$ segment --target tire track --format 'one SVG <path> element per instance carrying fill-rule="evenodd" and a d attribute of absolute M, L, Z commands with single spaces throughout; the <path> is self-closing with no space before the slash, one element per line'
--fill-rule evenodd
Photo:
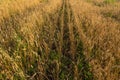
<path fill-rule="evenodd" d="M 92 74 L 89 69 L 89 65 L 87 61 L 86 60 L 86 56 L 84 54 L 84 48 L 83 43 L 80 38 L 81 37 L 77 37 L 79 36 L 79 31 L 78 33 L 77 26 L 75 20 L 74 14 L 72 10 L 71 6 L 69 2 L 69 0 L 63 0 L 63 4 L 59 12 L 59 14 L 57 24 L 58 22 L 56 31 L 59 33 L 60 33 L 60 37 L 61 37 L 59 41 L 59 47 L 61 44 L 61 48 L 60 49 L 63 56 L 61 59 L 64 59 L 64 58 L 70 63 L 66 63 L 65 62 L 61 60 L 62 63 L 65 63 L 65 64 L 64 65 L 68 68 L 63 67 L 63 69 L 67 69 L 65 70 L 70 73 L 70 76 L 68 77 L 73 76 L 73 78 L 71 79 L 77 80 L 81 78 L 82 80 L 87 79 L 92 80 Z M 79 65 L 82 65 L 82 67 L 79 67 Z"/>
<path fill-rule="evenodd" d="M 45 41 L 49 47 L 52 42 L 52 46 L 48 48 L 50 48 L 51 52 L 50 50 L 50 55 L 49 55 L 50 57 L 53 53 L 58 53 L 53 55 L 55 55 L 58 56 L 59 54 L 58 63 L 52 63 L 48 64 L 47 64 L 50 69 L 46 69 L 47 73 L 45 74 L 48 75 L 48 78 L 54 80 L 64 79 L 60 77 L 64 74 L 65 75 L 67 76 L 63 78 L 66 79 L 68 79 L 70 76 L 73 80 L 74 78 L 73 74 L 74 72 L 74 64 L 73 64 L 74 62 L 76 49 L 74 48 L 76 48 L 75 37 L 76 32 L 74 31 L 77 31 L 73 29 L 75 29 L 74 18 L 72 10 L 70 4 L 68 0 L 62 0 L 62 4 L 61 6 L 55 14 L 49 15 L 49 19 L 51 20 L 47 20 L 45 21 L 50 21 L 45 23 L 50 23 L 44 26 L 49 27 L 50 27 L 49 29 L 50 31 L 47 31 L 47 32 L 50 36 L 47 37 L 47 39 L 45 39 Z M 59 67 L 57 71 L 57 68 L 51 67 L 52 65 L 56 65 L 59 64 L 57 67 Z M 52 35 L 50 34 L 51 32 L 51 29 L 50 28 L 51 28 L 54 27 L 52 31 Z M 52 41 L 48 40 L 51 38 L 55 40 Z M 49 58 L 48 61 L 45 63 L 49 63 Z M 52 26 L 52 27 L 50 26 L 51 24 Z M 48 34 L 44 35 L 47 36 L 47 35 Z M 55 69 L 56 73 L 54 71 Z M 54 62 L 53 59 L 52 61 Z M 50 37 L 51 35 L 52 37 Z M 61 63 L 60 65 L 59 63 Z M 55 76 L 57 77 L 54 77 Z"/>
<path fill-rule="evenodd" d="M 57 23 L 56 32 L 55 34 L 60 34 L 59 47 L 61 44 L 61 50 L 62 54 L 70 57 L 71 51 L 69 51 L 73 48 L 69 47 L 72 45 L 74 48 L 73 43 L 74 45 L 74 40 L 73 25 L 74 21 L 72 20 L 74 20 L 72 15 L 72 11 L 70 7 L 69 1 L 67 0 L 63 0 L 63 3 L 58 15 Z"/>

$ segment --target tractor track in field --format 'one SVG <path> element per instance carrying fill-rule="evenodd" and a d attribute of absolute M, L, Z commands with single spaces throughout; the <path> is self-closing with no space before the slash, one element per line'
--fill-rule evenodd
<path fill-rule="evenodd" d="M 57 33 L 59 35 L 58 38 L 60 35 L 59 41 L 58 39 L 59 43 L 58 41 L 58 46 L 63 45 L 61 46 L 59 51 L 62 52 L 63 55 L 66 55 L 70 57 L 71 53 L 71 47 L 69 46 L 73 45 L 71 46 L 76 46 L 74 45 L 75 43 L 75 38 L 74 40 L 75 36 L 75 27 L 76 29 L 75 24 L 74 17 L 70 4 L 68 0 L 63 0 L 62 6 L 61 7 L 58 11 L 57 13 L 57 17 L 56 20 L 57 18 L 56 23 L 56 32 L 54 33 L 57 37 Z M 71 55 L 75 56 L 73 54 Z M 74 53 L 76 52 L 72 52 Z"/>
<path fill-rule="evenodd" d="M 58 11 L 57 13 L 56 28 L 56 32 L 53 34 L 57 36 L 58 42 L 57 42 L 53 44 L 56 44 L 57 43 L 57 46 L 55 47 L 59 47 L 59 48 L 58 52 L 62 52 L 61 53 L 64 57 L 68 59 L 68 63 L 70 61 L 72 62 L 69 64 L 66 63 L 66 66 L 69 67 L 65 69 L 71 74 L 73 74 L 74 72 L 74 65 L 80 65 L 78 64 L 84 65 L 81 67 L 83 68 L 77 69 L 81 71 L 77 73 L 79 74 L 77 77 L 76 73 L 75 75 L 77 78 L 77 79 L 81 78 L 83 80 L 89 78 L 91 80 L 92 80 L 93 77 L 90 76 L 93 74 L 90 72 L 89 67 L 89 65 L 87 61 L 86 62 L 86 58 L 84 54 L 84 53 L 83 49 L 84 51 L 83 43 L 80 38 L 79 36 L 78 38 L 79 34 L 77 28 L 77 26 L 75 20 L 74 14 L 72 10 L 71 6 L 69 2 L 69 0 L 62 0 L 63 2 L 61 7 Z M 86 74 L 85 72 L 87 72 L 91 73 L 91 74 L 91 75 Z M 79 60 L 80 58 L 80 62 L 76 60 Z M 68 70 L 68 68 L 70 69 L 72 70 Z M 79 64 L 76 63 L 79 62 Z M 52 48 L 55 49 L 56 49 L 56 48 Z M 56 45 L 52 45 L 54 46 Z"/>
<path fill-rule="evenodd" d="M 50 47 L 51 51 L 55 51 L 56 53 L 60 54 L 60 59 L 58 61 L 63 64 L 59 66 L 63 70 L 65 69 L 65 73 L 67 73 L 66 75 L 73 78 L 74 68 L 75 55 L 76 53 L 77 47 L 76 49 L 77 43 L 76 45 L 77 41 L 75 39 L 76 36 L 78 36 L 78 32 L 77 32 L 75 23 L 74 18 L 73 12 L 69 2 L 69 0 L 61 0 L 62 2 L 61 6 L 56 12 L 49 16 L 49 19 L 51 20 L 45 20 L 50 22 L 45 22 L 47 23 L 51 23 L 54 25 L 51 27 L 54 27 L 53 30 L 52 29 L 53 34 L 52 39 L 55 39 L 52 43 Z M 48 78 L 53 80 L 57 80 L 49 75 L 53 75 L 52 70 L 53 69 L 49 70 L 51 71 L 47 70 L 49 73 L 49 74 Z M 45 41 L 49 46 L 50 39 L 51 33 L 50 36 L 47 36 L 47 40 L 46 38 Z M 58 71 L 58 74 L 55 75 L 57 76 L 61 74 L 63 74 L 63 71 L 61 71 L 59 73 Z M 45 24 L 45 28 L 51 25 L 47 24 Z M 49 28 L 48 35 L 51 32 L 51 31 Z M 54 64 L 50 63 L 52 64 L 48 66 L 50 66 Z M 68 74 L 69 72 L 70 74 L 70 75 Z M 67 78 L 67 77 L 65 78 L 66 80 Z M 66 61 L 63 60 L 65 59 Z M 65 62 L 67 61 L 68 63 Z M 64 65 L 66 66 L 61 66 Z"/>

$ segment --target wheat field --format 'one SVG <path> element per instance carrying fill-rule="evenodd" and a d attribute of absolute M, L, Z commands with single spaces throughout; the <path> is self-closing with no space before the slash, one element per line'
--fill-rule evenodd
<path fill-rule="evenodd" d="M 120 0 L 0 0 L 0 80 L 120 80 Z"/>

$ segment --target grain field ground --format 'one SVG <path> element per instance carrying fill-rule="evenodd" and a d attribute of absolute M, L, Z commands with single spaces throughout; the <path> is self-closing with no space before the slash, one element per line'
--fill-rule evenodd
<path fill-rule="evenodd" d="M 119 80 L 120 78 L 120 0 L 32 0 L 34 1 L 28 0 L 0 0 L 0 80 Z"/>

